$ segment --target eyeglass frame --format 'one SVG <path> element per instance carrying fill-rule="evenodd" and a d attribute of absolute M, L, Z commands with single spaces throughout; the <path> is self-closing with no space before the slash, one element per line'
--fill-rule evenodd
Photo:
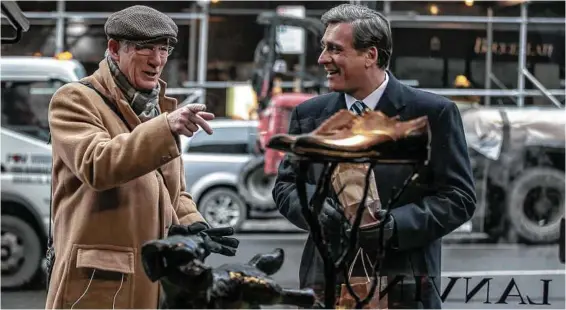
<path fill-rule="evenodd" d="M 171 55 L 175 47 L 171 45 L 167 43 L 168 44 L 158 44 L 142 42 L 135 42 L 123 40 L 122 42 L 128 45 L 132 45 L 134 48 L 136 53 L 140 55 L 147 56 L 151 56 L 156 50 L 156 48 L 162 47 L 166 47 L 167 51 L 167 55 L 161 55 L 161 50 L 158 50 L 158 55 L 161 57 L 167 57 Z M 148 49 L 148 48 L 152 51 L 147 53 L 143 51 Z"/>

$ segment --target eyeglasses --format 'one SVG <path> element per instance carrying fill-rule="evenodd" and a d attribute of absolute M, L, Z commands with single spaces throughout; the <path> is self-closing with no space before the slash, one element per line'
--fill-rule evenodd
<path fill-rule="evenodd" d="M 159 56 L 162 57 L 166 57 L 170 55 L 174 49 L 174 47 L 169 45 L 161 44 L 142 44 L 130 42 L 127 42 L 133 45 L 137 53 L 144 56 L 150 56 L 156 52 L 154 51 L 157 51 Z"/>

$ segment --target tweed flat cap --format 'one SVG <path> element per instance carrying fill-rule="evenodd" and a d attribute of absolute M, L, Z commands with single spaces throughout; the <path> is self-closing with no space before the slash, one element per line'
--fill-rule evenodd
<path fill-rule="evenodd" d="M 114 13 L 106 21 L 104 28 L 106 35 L 110 38 L 118 40 L 125 40 L 137 42 L 146 42 L 168 38 L 174 45 L 177 41 L 178 27 L 170 17 L 165 14 L 147 6 L 135 5 Z"/>

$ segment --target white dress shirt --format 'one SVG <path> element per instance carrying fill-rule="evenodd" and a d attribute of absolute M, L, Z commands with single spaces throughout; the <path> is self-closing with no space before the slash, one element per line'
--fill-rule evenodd
<path fill-rule="evenodd" d="M 375 90 L 362 100 L 367 107 L 372 110 L 376 110 L 375 109 L 384 92 L 387 85 L 389 79 L 386 71 L 385 75 L 385 79 L 381 85 Z M 346 103 L 349 110 L 355 102 L 359 100 L 347 94 L 344 94 Z"/>

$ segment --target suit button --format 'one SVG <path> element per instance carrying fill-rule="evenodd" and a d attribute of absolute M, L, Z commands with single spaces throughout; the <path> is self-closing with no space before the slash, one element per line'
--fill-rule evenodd
<path fill-rule="evenodd" d="M 168 162 L 171 158 L 170 156 L 162 156 L 161 161 L 164 163 Z"/>

